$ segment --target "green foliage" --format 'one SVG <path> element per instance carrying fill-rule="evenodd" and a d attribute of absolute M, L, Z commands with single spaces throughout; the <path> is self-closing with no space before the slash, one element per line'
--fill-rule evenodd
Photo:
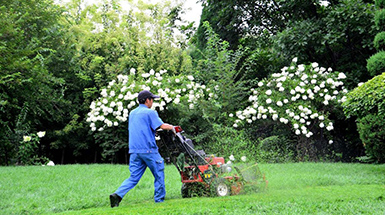
<path fill-rule="evenodd" d="M 364 62 L 373 52 L 372 39 L 377 30 L 373 24 L 374 5 L 360 0 L 349 1 L 345 0 L 330 2 L 329 6 L 322 6 L 316 1 L 267 1 L 203 1 L 205 7 L 198 33 L 193 39 L 195 45 L 186 50 L 188 42 L 182 37 L 174 37 L 173 30 L 180 17 L 181 5 L 168 2 L 152 4 L 129 2 L 131 8 L 127 11 L 123 11 L 117 0 L 104 0 L 94 5 L 86 5 L 80 0 L 73 0 L 61 7 L 52 0 L 30 1 L 9 0 L 0 2 L 0 114 L 0 150 L 0 164 L 9 164 L 17 162 L 18 147 L 23 135 L 41 130 L 47 130 L 48 136 L 42 140 L 38 153 L 60 160 L 57 152 L 62 151 L 62 162 L 66 151 L 75 158 L 69 162 L 91 162 L 83 159 L 89 154 L 99 154 L 105 148 L 104 160 L 115 160 L 114 156 L 125 149 L 124 127 L 119 127 L 119 132 L 114 130 L 104 137 L 90 135 L 86 117 L 90 103 L 96 99 L 99 92 L 120 74 L 129 76 L 131 68 L 137 68 L 137 73 L 142 74 L 152 70 L 167 70 L 170 76 L 188 75 L 192 74 L 202 83 L 216 91 L 217 99 L 199 102 L 199 108 L 189 112 L 186 107 L 172 107 L 163 114 L 181 125 L 202 144 L 211 143 L 217 136 L 213 136 L 214 124 L 226 127 L 230 122 L 228 115 L 246 106 L 247 88 L 256 86 L 257 81 L 276 71 L 293 56 L 298 56 L 301 61 L 308 62 L 322 59 L 321 65 L 327 65 L 347 74 L 348 78 L 345 84 L 350 87 L 369 78 Z M 194 29 L 190 23 L 179 28 L 191 37 Z M 210 21 L 211 26 L 203 21 Z M 117 137 L 123 139 L 115 142 Z"/>
<path fill-rule="evenodd" d="M 242 36 L 243 32 L 241 25 L 234 25 L 235 23 L 239 23 L 242 16 L 241 15 L 242 12 L 236 9 L 237 2 L 233 1 L 209 1 L 205 4 L 203 4 L 203 8 L 201 18 L 201 23 L 197 31 L 195 43 L 199 49 L 203 50 L 206 46 L 208 38 L 207 37 L 207 32 L 206 28 L 203 23 L 207 22 L 213 25 L 212 30 L 223 40 L 228 42 L 230 46 L 230 49 L 235 50 L 238 46 L 239 40 Z"/>
<path fill-rule="evenodd" d="M 185 42 L 175 38 L 172 33 L 175 22 L 179 19 L 180 5 L 171 5 L 170 1 L 154 5 L 142 2 L 130 3 L 131 9 L 124 12 L 117 1 L 106 0 L 96 4 L 85 5 L 83 1 L 75 0 L 68 2 L 62 7 L 50 0 L 34 1 L 17 1 L 13 0 L 0 3 L 0 25 L 5 27 L 0 29 L 0 67 L 1 71 L 0 80 L 0 97 L 1 126 L 0 136 L 12 137 L 15 129 L 15 117 L 19 115 L 24 103 L 28 103 L 31 108 L 23 123 L 31 126 L 23 133 L 28 133 L 42 129 L 49 130 L 49 136 L 42 141 L 42 153 L 46 152 L 51 157 L 60 160 L 55 152 L 62 152 L 61 162 L 74 162 L 65 160 L 64 150 L 78 161 L 91 162 L 83 159 L 89 154 L 97 154 L 100 149 L 99 144 L 89 132 L 88 124 L 85 120 L 91 101 L 97 97 L 98 92 L 119 74 L 129 74 L 130 68 L 134 67 L 141 71 L 148 71 L 152 69 L 168 69 L 171 75 L 191 70 L 191 59 L 186 52 L 176 46 Z M 19 139 L 5 138 L 0 143 L 0 164 L 8 164 L 16 154 L 14 144 L 18 144 L 20 137 Z M 191 26 L 183 29 L 187 32 Z"/>
<path fill-rule="evenodd" d="M 20 143 L 23 139 L 23 135 L 25 135 L 26 131 L 30 130 L 30 123 L 26 120 L 29 110 L 28 104 L 26 102 L 22 107 L 20 112 L 13 123 L 15 124 L 15 128 L 11 129 L 9 125 L 11 122 L 4 122 L 4 127 L 0 128 L 4 135 L 1 141 L 1 146 L 0 150 L 2 161 L 1 159 L 1 164 L 4 165 L 14 164 L 20 162 L 17 155 Z"/>
<path fill-rule="evenodd" d="M 367 61 L 367 69 L 369 73 L 373 76 L 379 75 L 385 72 L 385 51 L 381 51 L 371 56 Z"/>
<path fill-rule="evenodd" d="M 277 163 L 281 163 L 290 162 L 295 160 L 295 151 L 294 147 L 295 145 L 294 141 L 289 139 L 285 136 L 281 135 L 283 136 L 271 136 L 261 140 L 260 141 L 258 145 L 258 153 L 257 157 L 260 162 Z"/>
<path fill-rule="evenodd" d="M 243 49 L 245 53 L 243 61 L 239 63 L 240 73 L 243 74 L 244 80 L 248 80 L 251 82 L 247 84 L 251 87 L 255 87 L 257 81 L 266 78 L 271 74 L 280 69 L 284 66 L 284 64 L 279 54 L 272 52 L 270 47 L 253 49 L 252 45 L 248 45 Z M 266 45 L 269 43 L 267 41 Z"/>
<path fill-rule="evenodd" d="M 115 80 L 118 75 L 130 75 L 131 68 L 136 68 L 137 76 L 152 71 L 167 71 L 170 77 L 179 75 L 183 72 L 188 73 L 191 69 L 191 59 L 186 52 L 174 45 L 184 43 L 179 39 L 175 39 L 172 33 L 175 21 L 179 19 L 180 5 L 171 5 L 170 1 L 156 4 L 138 3 L 130 2 L 130 9 L 126 11 L 122 10 L 117 1 L 104 1 L 100 4 L 90 5 L 84 8 L 80 1 L 74 1 L 66 6 L 71 14 L 66 18 L 70 19 L 69 43 L 76 47 L 76 51 L 70 60 L 71 64 L 70 70 L 72 74 L 69 78 L 69 95 L 76 96 L 76 104 L 72 116 L 77 114 L 81 117 L 76 120 L 76 130 L 72 129 L 71 136 L 75 136 L 77 140 L 73 145 L 68 132 L 57 132 L 63 134 L 55 144 L 60 148 L 71 148 L 77 154 L 87 149 L 96 148 L 102 152 L 102 161 L 116 161 L 118 152 L 127 153 L 127 139 L 125 126 L 114 127 L 118 130 L 111 129 L 107 132 L 93 136 L 89 130 L 89 123 L 85 122 L 87 113 L 92 102 L 98 99 L 99 93 L 108 86 L 111 81 Z M 126 89 L 133 93 L 137 93 L 141 90 L 138 84 L 136 88 Z M 120 90 L 115 87 L 116 95 L 114 99 L 117 103 Z M 67 123 L 75 123 L 70 117 Z M 148 85 L 148 83 L 141 82 L 140 84 Z M 188 26 L 183 30 L 188 31 Z M 167 78 L 163 81 L 167 84 Z M 135 104 L 136 98 L 133 98 Z"/>
<path fill-rule="evenodd" d="M 365 66 L 365 61 L 369 56 L 373 54 L 373 48 L 372 41 L 374 36 L 377 32 L 373 25 L 373 18 L 375 10 L 374 5 L 365 3 L 360 0 L 343 0 L 323 8 L 319 8 L 307 19 L 301 19 L 290 22 L 286 29 L 277 35 L 276 44 L 278 51 L 285 53 L 286 57 L 297 56 L 301 61 L 308 62 L 316 61 L 321 65 L 326 65 L 336 70 L 344 72 L 348 78 L 346 83 L 348 88 L 353 88 L 357 84 L 370 78 L 367 74 Z"/>
<path fill-rule="evenodd" d="M 384 82 L 385 72 L 385 53 L 384 49 L 385 31 L 377 34 L 374 40 L 374 46 L 379 52 L 370 57 L 367 61 L 367 71 L 373 76 L 377 76 L 353 90 L 347 97 L 347 101 L 343 104 L 345 113 L 348 117 L 355 116 L 358 118 L 357 123 L 357 128 L 366 151 L 366 155 L 358 158 L 361 162 L 385 162 L 385 153 L 383 143 L 384 142 L 385 134 L 382 130 L 384 126 L 384 103 L 383 99 L 385 86 Z M 381 9 L 376 12 L 374 20 L 377 27 L 381 30 L 385 30 L 384 26 L 385 20 L 385 10 Z M 385 1 L 379 0 L 375 2 L 377 7 L 383 8 Z"/>
<path fill-rule="evenodd" d="M 217 129 L 212 127 L 216 125 L 227 126 L 229 121 L 228 113 L 232 112 L 245 104 L 245 91 L 249 83 L 245 79 L 245 74 L 239 68 L 239 63 L 243 55 L 244 51 L 242 47 L 235 51 L 230 50 L 229 43 L 220 39 L 208 22 L 205 22 L 202 27 L 205 31 L 205 35 L 207 43 L 204 49 L 198 49 L 193 46 L 193 53 L 197 54 L 193 63 L 195 67 L 193 75 L 196 79 L 209 87 L 215 95 L 215 99 L 209 100 L 200 100 L 199 109 L 196 109 L 189 113 L 182 112 L 182 123 L 185 124 L 186 131 L 191 135 L 193 135 L 196 142 L 200 143 L 206 147 L 211 147 L 209 143 L 216 142 L 217 135 L 212 132 Z"/>
<path fill-rule="evenodd" d="M 106 162 L 117 163 L 128 163 L 128 160 L 126 155 L 126 161 L 118 160 L 119 156 L 117 156 L 119 151 L 122 151 L 127 155 L 128 151 L 128 140 L 127 142 L 128 132 L 127 123 L 123 125 L 121 125 L 118 127 L 111 128 L 107 128 L 104 132 L 95 133 L 94 135 L 97 143 L 99 143 L 99 145 L 102 150 L 101 157 L 102 155 L 102 161 Z"/>
<path fill-rule="evenodd" d="M 208 154 L 213 154 L 217 156 L 222 156 L 226 158 L 230 157 L 231 155 L 235 156 L 235 161 L 239 162 L 241 157 L 245 156 L 249 162 L 253 161 L 273 163 L 287 162 L 296 161 L 295 148 L 295 141 L 284 136 L 271 136 L 263 139 L 259 137 L 259 140 L 252 140 L 252 135 L 246 130 L 238 130 L 232 127 L 225 127 L 217 124 L 214 125 L 209 144 L 204 145 L 205 152 Z"/>
<path fill-rule="evenodd" d="M 383 74 L 375 77 L 347 94 L 347 101 L 343 105 L 345 114 L 349 117 L 354 116 L 358 118 L 358 122 L 357 125 L 360 136 L 366 150 L 367 156 L 369 159 L 378 162 L 384 162 L 384 142 L 385 134 L 383 130 L 384 125 L 385 101 L 384 103 L 385 95 L 385 72 Z"/>
<path fill-rule="evenodd" d="M 201 50 L 202 58 L 198 58 L 194 63 L 196 64 L 194 76 L 199 80 L 208 85 L 211 89 L 215 89 L 217 97 L 216 99 L 205 102 L 202 103 L 203 118 L 212 123 L 226 124 L 224 123 L 228 121 L 228 114 L 245 104 L 245 95 L 247 80 L 244 80 L 244 76 L 238 68 L 238 63 L 243 56 L 243 52 L 242 47 L 235 51 L 229 50 L 229 43 L 220 39 L 218 35 L 213 30 L 209 23 L 205 22 L 203 25 L 206 30 L 207 40 L 207 45 L 205 49 Z"/>
<path fill-rule="evenodd" d="M 349 117 L 355 116 L 359 118 L 363 118 L 367 115 L 373 114 L 384 115 L 385 111 L 385 81 L 384 83 L 385 77 L 385 73 L 377 76 L 353 90 L 346 95 L 347 99 L 343 104 L 345 114 Z"/>
<path fill-rule="evenodd" d="M 375 5 L 379 8 L 383 8 L 381 9 L 385 8 L 385 0 L 375 0 Z"/>
<path fill-rule="evenodd" d="M 213 129 L 211 135 L 210 142 L 204 145 L 204 147 L 206 154 L 213 154 L 217 156 L 226 157 L 226 158 L 232 155 L 236 156 L 240 158 L 242 156 L 246 156 L 250 161 L 257 160 L 257 152 L 258 154 L 257 144 L 249 139 L 250 138 L 245 131 L 240 131 L 235 129 L 231 127 L 226 127 L 218 124 L 214 124 Z"/>
<path fill-rule="evenodd" d="M 204 1 L 202 14 L 201 23 L 207 21 L 213 25 L 213 29 L 220 37 L 222 39 L 229 42 L 232 50 L 234 50 L 238 47 L 240 40 L 246 40 L 252 43 L 256 41 L 262 42 L 257 44 L 263 44 L 266 35 L 274 35 L 284 29 L 294 20 L 300 20 L 315 16 L 318 5 L 312 1 L 296 0 L 280 1 L 272 3 L 268 0 L 258 1 L 238 1 L 225 0 L 221 1 Z M 204 44 L 205 38 L 203 33 L 202 26 L 200 26 L 197 33 L 198 37 L 198 44 Z"/>
<path fill-rule="evenodd" d="M 379 33 L 375 36 L 374 43 L 374 47 L 379 51 L 385 51 L 385 32 L 381 32 Z"/>
<path fill-rule="evenodd" d="M 51 66 L 57 54 L 56 50 L 62 45 L 65 28 L 59 23 L 63 10 L 51 0 L 33 1 L 2 1 L 0 8 L 0 25 L 5 27 L 0 28 L 0 57 L 0 68 L 1 72 L 0 77 L 0 100 L 2 103 L 1 111 L 5 114 L 1 114 L 0 121 L 4 128 L 0 130 L 0 136 L 5 137 L 5 141 L 0 142 L 2 150 L 7 150 L 7 153 L 0 153 L 6 159 L 0 164 L 10 164 L 12 159 L 17 159 L 15 151 L 19 149 L 18 145 L 21 140 L 23 134 L 32 133 L 38 130 L 45 129 L 54 123 L 62 120 L 65 107 L 69 103 L 63 99 L 64 80 L 55 73 L 58 71 L 58 65 Z M 28 105 L 28 110 L 25 115 L 23 112 Z M 23 120 L 16 119 L 23 114 Z M 17 124 L 19 122 L 24 123 L 23 127 Z M 13 146 L 11 151 L 9 146 Z"/>
<path fill-rule="evenodd" d="M 37 134 L 33 134 L 29 136 L 24 136 L 24 140 L 20 142 L 18 151 L 17 152 L 18 165 L 40 165 L 48 162 L 49 160 L 48 158 L 40 156 L 37 153 L 38 148 L 40 143 L 39 140 L 40 139 Z"/>
<path fill-rule="evenodd" d="M 354 87 L 357 83 L 368 80 L 370 76 L 366 73 L 365 61 L 373 52 L 372 40 L 377 31 L 373 24 L 373 17 L 376 10 L 373 4 L 360 0 L 343 0 L 330 2 L 328 6 L 322 6 L 319 1 L 294 0 L 271 2 L 267 0 L 261 1 L 205 1 L 201 22 L 208 21 L 213 25 L 214 31 L 222 39 L 230 42 L 230 46 L 234 51 L 241 42 L 251 50 L 256 50 L 266 46 L 272 54 L 272 59 L 283 59 L 287 62 L 296 55 L 300 61 L 307 63 L 316 61 L 324 66 L 329 66 L 336 70 L 345 72 L 348 77 L 348 88 Z M 205 43 L 206 39 L 202 24 L 197 32 L 198 44 Z M 273 66 L 278 65 L 265 64 L 265 68 Z M 257 74 L 260 70 L 255 69 Z"/>
<path fill-rule="evenodd" d="M 383 9 L 379 10 L 378 10 L 375 15 L 374 20 L 375 20 L 375 24 L 381 31 L 385 31 L 385 10 Z"/>
<path fill-rule="evenodd" d="M 347 77 L 343 82 L 347 89 L 353 88 L 360 82 L 366 81 L 373 76 L 367 72 L 366 59 L 374 54 L 373 39 L 378 30 L 374 25 L 375 5 L 371 1 L 353 0 L 325 1 L 273 1 L 229 1 L 202 1 L 204 7 L 201 19 L 201 24 L 193 43 L 200 47 L 205 47 L 208 43 L 208 37 L 204 30 L 206 20 L 212 25 L 213 31 L 222 40 L 229 42 L 229 47 L 236 51 L 241 43 L 243 47 L 243 55 L 237 66 L 245 81 L 247 86 L 256 87 L 258 82 L 267 77 L 289 63 L 293 57 L 298 57 L 298 60 L 305 63 L 318 62 L 320 66 L 333 68 L 334 70 L 343 72 Z M 346 151 L 355 151 L 351 143 L 359 139 L 354 125 L 346 121 L 344 116 L 340 114 L 339 106 L 327 108 L 330 113 L 330 119 L 337 125 L 342 127 L 334 131 L 335 138 L 340 140 L 337 146 Z M 325 133 L 320 130 L 312 132 L 318 137 L 317 141 L 299 141 L 298 145 L 303 145 L 305 150 L 316 145 L 318 149 L 322 149 L 322 153 L 320 151 L 313 153 L 317 158 L 326 151 L 331 153 L 334 146 L 330 147 L 327 143 L 330 137 L 322 138 Z M 248 123 L 248 127 L 254 127 L 256 131 L 260 128 Z M 194 55 L 194 58 L 201 58 L 201 55 Z M 329 5 L 320 5 L 326 1 Z M 260 135 L 253 132 L 254 137 Z"/>
<path fill-rule="evenodd" d="M 381 163 L 385 162 L 385 115 L 369 114 L 358 120 L 357 124 L 359 133 L 360 133 L 360 137 L 365 147 L 367 155 L 375 160 L 376 162 Z"/>

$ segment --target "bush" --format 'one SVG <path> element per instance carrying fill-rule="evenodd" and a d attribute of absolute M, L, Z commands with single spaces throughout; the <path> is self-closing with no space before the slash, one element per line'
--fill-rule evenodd
<path fill-rule="evenodd" d="M 250 139 L 247 132 L 230 127 L 226 127 L 216 124 L 213 127 L 213 133 L 209 144 L 204 144 L 204 149 L 207 155 L 212 154 L 225 158 L 226 162 L 231 155 L 235 158 L 235 162 L 238 162 L 242 156 L 246 156 L 248 161 L 254 161 L 271 163 L 290 162 L 295 161 L 295 141 L 283 135 L 275 135 L 257 140 L 254 141 Z M 197 149 L 203 144 L 199 143 L 196 146 Z"/>
<path fill-rule="evenodd" d="M 214 155 L 227 158 L 231 155 L 233 155 L 237 158 L 240 158 L 242 156 L 246 156 L 250 160 L 257 160 L 257 145 L 255 142 L 251 141 L 244 130 L 239 131 L 231 127 L 225 127 L 218 124 L 214 124 L 211 139 L 209 143 L 204 145 L 204 147 L 206 154 L 216 154 Z M 197 143 L 201 146 L 202 144 Z"/>
<path fill-rule="evenodd" d="M 385 73 L 385 51 L 380 51 L 382 52 L 379 52 L 370 57 L 367 61 L 367 69 L 372 76 L 375 76 L 383 73 L 384 71 Z"/>
<path fill-rule="evenodd" d="M 361 140 L 363 143 L 367 154 L 368 160 L 374 160 L 377 162 L 385 162 L 385 140 L 384 142 L 385 134 L 384 128 L 385 122 L 385 72 L 383 74 L 375 77 L 347 94 L 347 101 L 343 103 L 345 113 L 348 117 L 357 115 L 358 121 L 357 125 Z"/>
<path fill-rule="evenodd" d="M 357 125 L 361 140 L 362 140 L 366 150 L 366 154 L 370 157 L 375 159 L 379 163 L 385 162 L 385 115 L 370 114 L 360 119 Z"/>
<path fill-rule="evenodd" d="M 379 28 L 380 28 L 381 31 L 385 31 L 385 10 L 379 10 L 375 15 L 375 25 Z"/>
<path fill-rule="evenodd" d="M 338 107 L 345 99 L 345 95 L 348 91 L 344 87 L 343 79 L 347 79 L 344 73 L 334 71 L 330 68 L 321 67 L 318 63 L 314 62 L 308 65 L 301 64 L 297 64 L 298 58 L 293 58 L 291 64 L 281 69 L 280 73 L 273 73 L 268 79 L 264 79 L 254 85 L 257 87 L 250 90 L 249 103 L 250 105 L 244 109 L 238 111 L 234 114 L 229 115 L 234 121 L 233 127 L 248 127 L 259 121 L 271 120 L 275 124 L 283 125 L 287 127 L 299 138 L 303 137 L 309 140 L 297 145 L 301 149 L 300 153 L 302 157 L 307 157 L 311 160 L 318 160 L 318 153 L 308 148 L 314 148 L 311 139 L 318 138 L 328 138 L 329 142 L 334 138 L 330 133 L 334 129 L 333 122 L 329 116 L 335 113 Z M 322 135 L 315 135 L 320 133 Z"/>
<path fill-rule="evenodd" d="M 356 88 L 350 92 L 346 95 L 347 99 L 343 104 L 345 114 L 349 117 L 352 116 L 357 116 L 358 118 L 362 118 L 370 114 L 379 114 L 384 115 L 385 113 L 385 72 L 383 74 L 375 77 L 364 84 Z"/>
<path fill-rule="evenodd" d="M 283 136 L 270 136 L 260 141 L 258 149 L 258 160 L 260 161 L 272 163 L 276 163 L 294 161 L 295 155 L 294 150 L 294 144 L 290 142 L 290 140 Z"/>
<path fill-rule="evenodd" d="M 375 3 L 375 5 L 379 8 L 385 8 L 385 0 L 376 0 Z"/>
<path fill-rule="evenodd" d="M 374 41 L 374 47 L 379 51 L 385 51 L 385 31 L 383 32 L 382 32 L 376 35 Z"/>

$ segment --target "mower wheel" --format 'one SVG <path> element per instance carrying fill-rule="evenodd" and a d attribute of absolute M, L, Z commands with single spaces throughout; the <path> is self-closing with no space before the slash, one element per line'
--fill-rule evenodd
<path fill-rule="evenodd" d="M 220 196 L 218 197 L 226 196 L 230 195 L 231 191 L 229 184 L 228 186 L 228 181 L 224 178 L 216 178 L 211 182 L 210 187 L 212 197 L 213 196 Z"/>

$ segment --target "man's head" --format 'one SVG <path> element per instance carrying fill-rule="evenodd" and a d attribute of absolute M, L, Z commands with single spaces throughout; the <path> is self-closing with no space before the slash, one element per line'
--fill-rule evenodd
<path fill-rule="evenodd" d="M 149 91 L 148 90 L 145 90 L 141 91 L 138 95 L 138 100 L 140 104 L 145 104 L 146 100 L 149 99 L 151 100 L 155 98 L 161 98 L 158 96 L 153 94 Z"/>

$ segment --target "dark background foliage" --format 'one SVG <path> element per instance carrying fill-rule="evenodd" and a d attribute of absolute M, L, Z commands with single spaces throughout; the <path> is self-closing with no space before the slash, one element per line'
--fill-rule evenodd
<path fill-rule="evenodd" d="M 165 122 L 182 125 L 198 147 L 222 156 L 227 156 L 233 153 L 242 153 L 258 161 L 279 162 L 305 160 L 356 161 L 356 157 L 364 155 L 364 148 L 354 119 L 345 117 L 341 107 L 331 111 L 331 117 L 335 124 L 335 144 L 329 145 L 321 134 L 309 142 L 294 135 L 289 128 L 268 120 L 252 124 L 243 128 L 233 129 L 229 114 L 248 106 L 249 89 L 255 87 L 259 81 L 278 71 L 295 57 L 303 64 L 317 62 L 321 65 L 346 74 L 345 86 L 351 89 L 381 73 L 383 66 L 383 52 L 376 52 L 383 49 L 382 29 L 383 10 L 378 10 L 373 1 L 355 0 L 330 0 L 328 6 L 321 6 L 317 0 L 299 0 L 220 1 L 202 0 L 203 9 L 200 24 L 195 33 L 192 22 L 179 27 L 175 23 L 180 20 L 181 6 L 176 4 L 167 10 L 162 5 L 142 7 L 151 11 L 150 15 L 122 11 L 117 1 L 103 1 L 99 6 L 93 5 L 85 7 L 80 1 L 74 0 L 60 7 L 51 0 L 11 1 L 0 2 L 0 142 L 0 165 L 23 164 L 17 156 L 24 135 L 30 135 L 40 131 L 46 131 L 46 136 L 41 139 L 34 152 L 40 156 L 49 158 L 56 163 L 83 163 L 106 162 L 127 163 L 127 125 L 121 125 L 115 129 L 97 133 L 90 131 L 86 118 L 90 104 L 99 94 L 100 90 L 119 74 L 128 74 L 131 68 L 143 71 L 167 69 L 171 74 L 194 75 L 197 81 L 216 88 L 218 99 L 214 101 L 202 101 L 200 109 L 192 111 L 185 110 L 181 107 L 172 107 L 161 115 Z M 175 41 L 171 33 L 176 28 L 187 34 L 187 39 Z M 146 22 L 155 26 L 154 37 L 146 37 L 144 26 Z M 97 29 L 93 22 L 102 24 L 103 30 Z"/>

